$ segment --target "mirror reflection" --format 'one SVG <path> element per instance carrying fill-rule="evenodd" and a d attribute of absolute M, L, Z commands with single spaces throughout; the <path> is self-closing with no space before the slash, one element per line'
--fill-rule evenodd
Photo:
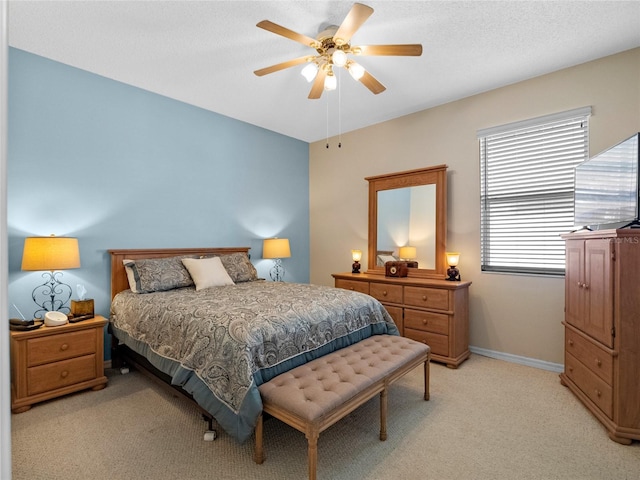
<path fill-rule="evenodd" d="M 377 266 L 384 266 L 385 261 L 402 260 L 410 261 L 409 266 L 414 268 L 435 269 L 436 235 L 436 188 L 434 184 L 377 191 L 378 214 L 377 223 L 377 242 L 378 256 L 376 260 Z"/>
<path fill-rule="evenodd" d="M 447 165 L 439 165 L 418 169 L 373 176 L 364 178 L 369 182 L 368 274 L 385 274 L 384 266 L 387 261 L 406 260 L 409 267 L 408 276 L 441 279 L 445 278 L 447 267 L 445 261 L 446 233 Z"/>

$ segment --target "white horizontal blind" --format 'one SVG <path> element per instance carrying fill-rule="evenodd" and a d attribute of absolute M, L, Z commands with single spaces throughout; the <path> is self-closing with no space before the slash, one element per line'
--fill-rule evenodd
<path fill-rule="evenodd" d="M 479 132 L 481 171 L 481 266 L 483 271 L 563 275 L 565 266 L 565 245 L 559 234 L 571 231 L 574 226 L 574 167 L 588 158 L 588 122 L 590 108 L 567 112 L 566 117 L 556 114 L 552 116 L 518 124 L 514 128 L 504 127 Z"/>

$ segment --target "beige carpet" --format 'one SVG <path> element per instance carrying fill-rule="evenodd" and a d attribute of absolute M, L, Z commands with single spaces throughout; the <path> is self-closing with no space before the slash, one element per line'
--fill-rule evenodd
<path fill-rule="evenodd" d="M 636 479 L 640 477 L 640 442 L 625 447 L 610 441 L 604 429 L 565 387 L 561 387 L 557 374 L 475 355 L 455 371 L 432 363 L 431 401 L 422 400 L 421 367 L 394 384 L 389 394 L 388 441 L 378 441 L 378 399 L 374 399 L 320 435 L 318 477 L 325 480 L 384 479 L 580 479 Z M 107 388 L 97 392 L 87 391 L 37 405 L 28 412 L 12 416 L 13 478 L 26 480 L 121 479 L 151 480 L 242 479 L 306 479 L 307 473 L 305 436 L 272 418 L 265 424 L 266 463 L 257 466 L 252 459 L 253 441 L 240 446 L 222 431 L 215 442 L 202 441 L 206 425 L 193 407 L 135 371 L 124 376 L 111 369 Z"/>

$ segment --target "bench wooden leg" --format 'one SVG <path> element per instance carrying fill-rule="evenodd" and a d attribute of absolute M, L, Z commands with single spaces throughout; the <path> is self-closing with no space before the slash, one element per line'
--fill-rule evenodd
<path fill-rule="evenodd" d="M 255 463 L 259 464 L 263 463 L 265 459 L 263 447 L 263 414 L 260 414 L 258 418 L 258 422 L 255 429 L 255 446 L 254 459 Z"/>
<path fill-rule="evenodd" d="M 316 430 L 306 432 L 306 436 L 308 440 L 308 476 L 309 480 L 316 480 L 317 476 L 317 445 L 319 434 Z"/>
<path fill-rule="evenodd" d="M 380 393 L 380 435 L 379 437 L 381 441 L 385 441 L 387 438 L 387 388 L 384 388 Z"/>
<path fill-rule="evenodd" d="M 428 357 L 424 364 L 424 401 L 428 401 L 430 397 L 429 385 L 430 377 L 429 379 L 430 371 L 430 358 Z"/>

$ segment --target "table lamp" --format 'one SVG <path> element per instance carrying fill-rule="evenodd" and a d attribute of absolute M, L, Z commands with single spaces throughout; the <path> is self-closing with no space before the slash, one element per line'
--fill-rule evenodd
<path fill-rule="evenodd" d="M 456 252 L 446 252 L 447 262 L 449 266 L 447 270 L 447 276 L 446 280 L 453 281 L 461 281 L 460 273 L 457 267 L 458 263 L 459 263 L 460 253 Z"/>
<path fill-rule="evenodd" d="M 352 257 L 353 261 L 352 268 L 352 273 L 360 273 L 360 269 L 361 267 L 360 263 L 359 263 L 362 257 L 362 251 L 360 250 L 352 250 Z"/>
<path fill-rule="evenodd" d="M 270 276 L 273 281 L 283 281 L 285 272 L 281 259 L 291 257 L 289 240 L 285 238 L 272 238 L 263 240 L 263 258 L 268 259 L 274 259 L 274 265 L 270 271 Z"/>
<path fill-rule="evenodd" d="M 59 270 L 75 269 L 80 267 L 80 260 L 78 242 L 77 238 L 59 237 L 52 235 L 48 237 L 29 237 L 25 239 L 21 269 L 25 271 L 45 271 L 42 275 L 45 279 L 44 283 L 33 289 L 32 296 L 33 301 L 40 307 L 34 314 L 34 318 L 42 318 L 44 312 L 70 310 L 66 305 L 72 294 L 71 286 L 61 282 L 59 278 L 62 274 Z"/>

